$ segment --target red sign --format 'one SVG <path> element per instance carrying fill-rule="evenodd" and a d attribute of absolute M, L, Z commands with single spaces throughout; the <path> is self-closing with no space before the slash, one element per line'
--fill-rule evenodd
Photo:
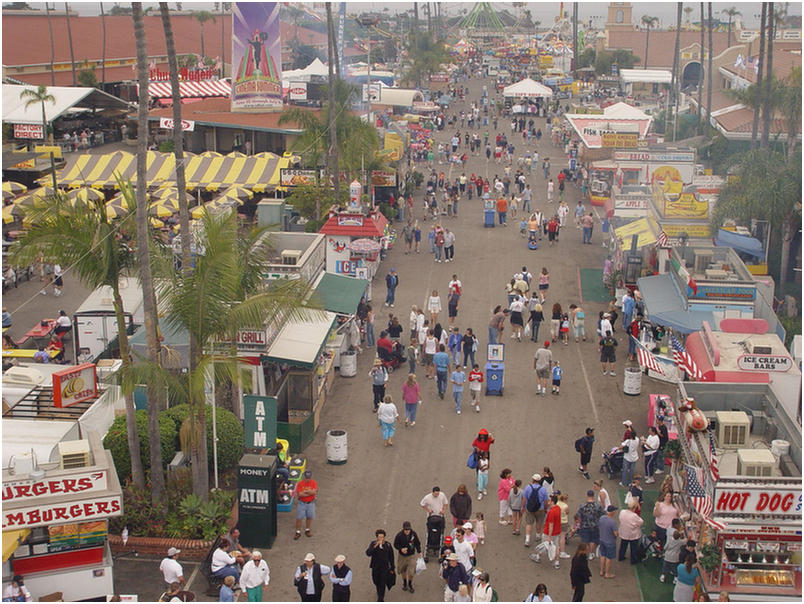
<path fill-rule="evenodd" d="M 2 530 L 23 527 L 33 527 L 116 516 L 122 515 L 122 497 L 118 495 L 70 503 L 57 503 L 14 509 L 4 508 Z"/>
<path fill-rule="evenodd" d="M 67 407 L 97 397 L 97 377 L 95 364 L 87 363 L 59 372 L 52 373 L 53 400 L 56 407 Z"/>
<path fill-rule="evenodd" d="M 43 132 L 43 128 L 42 124 L 14 124 L 14 138 L 23 139 L 44 139 Z"/>
<path fill-rule="evenodd" d="M 174 126 L 174 121 L 172 118 L 160 117 L 160 128 L 165 129 L 172 130 Z M 182 131 L 194 131 L 194 126 L 195 122 L 190 120 L 186 120 L 182 119 L 181 123 L 182 127 Z"/>
<path fill-rule="evenodd" d="M 186 81 L 199 81 L 213 79 L 218 75 L 218 69 L 213 68 L 199 69 L 180 68 L 179 71 L 179 79 Z M 170 71 L 161 71 L 155 67 L 149 70 L 149 80 L 154 81 L 166 81 L 170 79 Z"/>
<path fill-rule="evenodd" d="M 767 487 L 743 487 L 725 488 L 716 486 L 714 500 L 714 514 L 751 514 L 774 515 L 795 515 L 800 517 L 802 512 L 802 492 L 800 487 L 775 487 L 771 485 Z"/>
<path fill-rule="evenodd" d="M 68 477 L 56 477 L 51 479 L 35 481 L 27 480 L 16 482 L 5 482 L 2 486 L 2 502 L 31 498 L 106 490 L 108 485 L 107 471 L 75 472 Z"/>

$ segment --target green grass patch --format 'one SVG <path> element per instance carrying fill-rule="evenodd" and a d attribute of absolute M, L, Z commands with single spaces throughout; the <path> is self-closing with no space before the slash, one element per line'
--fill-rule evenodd
<path fill-rule="evenodd" d="M 580 268 L 581 295 L 583 302 L 608 302 L 612 299 L 608 288 L 603 284 L 602 275 L 602 269 L 586 268 Z"/>

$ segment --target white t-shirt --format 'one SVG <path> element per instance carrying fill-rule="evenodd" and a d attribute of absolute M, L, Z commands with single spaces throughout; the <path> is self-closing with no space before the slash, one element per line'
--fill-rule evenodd
<path fill-rule="evenodd" d="M 431 312 L 440 312 L 442 309 L 440 296 L 430 296 L 428 300 L 428 310 Z"/>
<path fill-rule="evenodd" d="M 448 285 L 448 291 L 451 292 L 454 290 L 458 291 L 459 293 L 462 292 L 462 284 L 460 280 L 454 279 L 456 280 L 451 280 Z"/>
<path fill-rule="evenodd" d="M 163 575 L 165 582 L 168 584 L 175 582 L 180 582 L 180 578 L 183 577 L 183 570 L 181 565 L 174 559 L 165 557 L 161 562 L 159 568 Z"/>
<path fill-rule="evenodd" d="M 213 573 L 231 564 L 236 564 L 236 558 L 230 556 L 227 552 L 220 548 L 218 548 L 213 554 L 211 562 L 211 569 Z"/>
<path fill-rule="evenodd" d="M 474 550 L 469 542 L 464 538 L 463 542 L 459 542 L 456 538 L 453 542 L 453 548 L 455 553 L 458 557 L 459 561 L 467 571 L 472 568 L 471 558 L 474 554 Z"/>
<path fill-rule="evenodd" d="M 424 323 L 426 319 L 423 313 L 419 313 L 417 316 L 416 321 L 416 326 L 417 332 L 421 332 L 424 326 Z M 423 339 L 420 339 L 420 342 L 423 342 Z M 426 337 L 426 332 L 425 335 Z"/>
<path fill-rule="evenodd" d="M 72 325 L 71 321 L 69 317 L 65 315 L 61 315 L 57 318 L 56 322 L 57 326 L 64 327 L 71 327 Z"/>
<path fill-rule="evenodd" d="M 646 439 L 646 446 L 645 455 L 647 456 L 654 455 L 657 451 L 659 447 L 660 443 L 660 439 L 658 435 L 650 434 Z"/>
<path fill-rule="evenodd" d="M 613 332 L 611 323 L 609 319 L 603 318 L 600 324 L 600 337 L 606 336 L 607 332 Z"/>
<path fill-rule="evenodd" d="M 424 350 L 425 354 L 435 354 L 437 351 L 437 345 L 438 343 L 435 338 L 436 337 L 426 336 L 424 342 Z"/>
<path fill-rule="evenodd" d="M 390 403 L 386 403 L 382 402 L 378 407 L 377 416 L 379 421 L 386 423 L 393 423 L 398 416 L 398 412 L 394 404 Z"/>
<path fill-rule="evenodd" d="M 624 456 L 624 460 L 631 462 L 636 462 L 639 457 L 639 446 L 640 442 L 638 438 L 633 438 L 633 439 L 624 441 L 621 445 L 625 450 Z"/>
<path fill-rule="evenodd" d="M 427 494 L 421 501 L 420 505 L 426 508 L 430 514 L 442 515 L 443 511 L 448 504 L 448 501 L 443 492 L 439 492 L 437 496 L 432 493 Z"/>

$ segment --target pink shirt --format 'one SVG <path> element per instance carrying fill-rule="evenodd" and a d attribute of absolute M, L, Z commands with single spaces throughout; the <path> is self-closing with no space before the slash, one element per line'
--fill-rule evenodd
<path fill-rule="evenodd" d="M 668 530 L 672 525 L 672 520 L 678 516 L 678 511 L 674 505 L 662 502 L 658 502 L 654 510 L 655 525 Z"/>
<path fill-rule="evenodd" d="M 420 387 L 418 383 L 417 383 L 412 386 L 405 382 L 402 387 L 402 393 L 403 401 L 407 404 L 416 404 L 420 399 Z"/>
<path fill-rule="evenodd" d="M 622 540 L 635 540 L 640 538 L 642 534 L 641 528 L 644 522 L 644 520 L 638 515 L 630 510 L 626 509 L 619 512 L 619 535 Z"/>
<path fill-rule="evenodd" d="M 513 486 L 515 481 L 512 477 L 500 479 L 497 492 L 499 501 L 508 500 L 510 491 Z"/>

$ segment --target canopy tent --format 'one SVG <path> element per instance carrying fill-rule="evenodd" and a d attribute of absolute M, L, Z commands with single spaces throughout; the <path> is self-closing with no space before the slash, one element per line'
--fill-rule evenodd
<path fill-rule="evenodd" d="M 83 154 L 70 156 L 64 168 L 56 172 L 56 179 L 60 186 L 75 188 L 88 186 L 99 188 L 107 186 L 113 187 L 117 185 L 116 173 L 124 180 L 134 179 L 136 172 L 136 156 L 123 150 L 101 155 Z M 154 160 L 153 152 L 149 152 L 149 159 Z M 51 177 L 47 177 L 48 182 Z"/>
<path fill-rule="evenodd" d="M 424 98 L 420 90 L 394 88 L 388 87 L 380 87 L 380 92 L 377 104 L 412 108 L 414 102 L 423 102 Z"/>
<path fill-rule="evenodd" d="M 225 97 L 227 98 L 231 96 L 231 83 L 227 80 L 204 80 L 200 81 L 179 81 L 179 88 L 180 98 L 196 98 Z M 148 86 L 149 95 L 153 98 L 158 99 L 172 99 L 172 87 L 170 81 L 150 82 Z"/>
<path fill-rule="evenodd" d="M 603 115 L 612 118 L 623 118 L 644 119 L 650 117 L 646 113 L 639 109 L 624 102 L 621 101 L 608 106 L 603 109 Z"/>
<path fill-rule="evenodd" d="M 337 275 L 324 272 L 315 287 L 315 293 L 321 301 L 324 309 L 344 315 L 354 315 L 357 311 L 357 306 L 366 291 L 368 282 L 363 279 Z"/>
<path fill-rule="evenodd" d="M 55 103 L 44 102 L 45 118 L 48 123 L 68 113 L 70 109 L 77 107 L 87 109 L 117 109 L 124 112 L 130 108 L 129 103 L 93 87 L 71 87 L 47 86 L 47 93 L 55 97 Z M 3 123 L 26 124 L 42 124 L 42 104 L 37 102 L 26 106 L 29 98 L 19 98 L 23 91 L 28 90 L 36 91 L 37 87 L 19 85 L 3 84 L 2 107 L 2 119 Z"/>
<path fill-rule="evenodd" d="M 714 243 L 717 246 L 731 247 L 737 251 L 757 258 L 764 259 L 765 255 L 762 242 L 756 238 L 719 228 Z"/>
<path fill-rule="evenodd" d="M 279 184 L 280 169 L 290 167 L 290 158 L 277 156 L 256 158 L 252 156 L 235 158 L 225 156 L 219 157 L 205 157 L 197 156 L 189 160 L 185 168 L 187 188 L 201 188 L 211 191 L 215 191 L 235 185 L 239 185 L 251 188 L 258 192 L 264 192 L 268 186 L 275 186 Z"/>
<path fill-rule="evenodd" d="M 267 360 L 275 362 L 310 368 L 314 367 L 336 318 L 336 314 L 331 312 L 303 309 L 298 319 L 291 319 L 286 322 L 266 353 Z"/>
<path fill-rule="evenodd" d="M 526 98 L 530 98 L 549 97 L 553 96 L 553 91 L 548 87 L 529 78 L 527 78 L 503 88 L 503 97 Z"/>
<path fill-rule="evenodd" d="M 309 82 L 312 78 L 316 76 L 325 78 L 328 77 L 328 66 L 317 57 L 303 69 L 289 70 L 282 72 L 283 87 L 286 83 L 295 82 Z"/>
<path fill-rule="evenodd" d="M 672 80 L 672 75 L 670 70 L 629 69 L 620 69 L 620 78 L 624 84 L 635 83 L 651 83 L 670 84 Z"/>
<path fill-rule="evenodd" d="M 652 276 L 642 277 L 637 280 L 637 286 L 644 299 L 647 313 L 651 322 L 666 326 L 682 333 L 687 334 L 697 331 L 702 325 L 703 321 L 708 321 L 710 325 L 716 326 L 717 324 L 711 311 L 693 311 L 687 309 L 686 302 L 670 273 Z"/>

